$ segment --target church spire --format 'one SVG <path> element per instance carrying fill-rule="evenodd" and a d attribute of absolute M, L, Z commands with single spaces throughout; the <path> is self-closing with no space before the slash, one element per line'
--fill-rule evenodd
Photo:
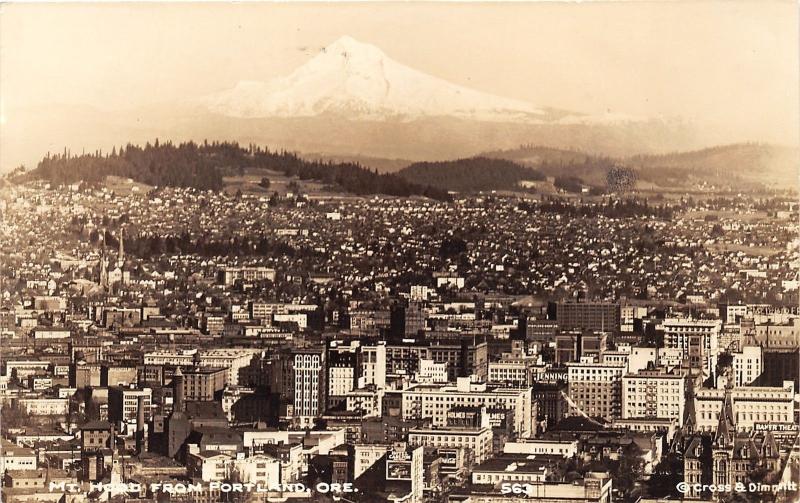
<path fill-rule="evenodd" d="M 720 413 L 718 425 L 714 441 L 717 446 L 726 447 L 733 444 L 734 437 L 736 430 L 736 425 L 735 416 L 733 410 L 733 400 L 731 390 L 728 386 L 725 391 L 725 397 L 722 405 L 722 409 Z"/>
<path fill-rule="evenodd" d="M 120 227 L 119 243 L 118 262 L 118 266 L 121 270 L 123 268 L 125 259 L 123 239 L 124 231 L 124 227 Z"/>
<path fill-rule="evenodd" d="M 105 251 L 105 242 L 104 238 L 100 238 L 104 240 L 101 247 L 100 266 L 100 287 L 107 291 L 109 285 L 108 270 L 108 258 Z M 105 236 L 105 230 L 104 230 L 101 236 Z"/>
<path fill-rule="evenodd" d="M 684 410 L 683 427 L 685 433 L 693 433 L 696 427 L 695 391 L 694 390 L 694 378 L 690 372 L 686 378 L 685 406 Z"/>

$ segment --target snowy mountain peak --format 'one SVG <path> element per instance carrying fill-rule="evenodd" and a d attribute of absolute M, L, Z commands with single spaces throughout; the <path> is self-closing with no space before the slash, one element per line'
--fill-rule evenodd
<path fill-rule="evenodd" d="M 320 51 L 319 56 L 326 56 L 341 57 L 347 59 L 365 60 L 370 59 L 374 60 L 388 57 L 379 48 L 373 45 L 361 42 L 347 35 L 341 37 L 324 48 Z"/>
<path fill-rule="evenodd" d="M 315 56 L 288 76 L 264 82 L 244 81 L 229 89 L 208 98 L 205 104 L 213 112 L 228 116 L 248 118 L 269 117 L 311 117 L 326 114 L 335 114 L 355 120 L 413 119 L 423 117 L 445 116 L 469 119 L 518 122 L 539 122 L 547 113 L 528 103 L 496 96 L 465 88 L 415 70 L 393 60 L 377 47 L 343 36 L 324 48 Z"/>

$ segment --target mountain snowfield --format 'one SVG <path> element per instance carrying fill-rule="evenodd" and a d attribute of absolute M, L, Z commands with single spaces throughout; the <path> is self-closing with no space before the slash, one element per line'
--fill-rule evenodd
<path fill-rule="evenodd" d="M 394 61 L 375 46 L 344 36 L 334 42 L 288 76 L 277 78 L 267 82 L 243 81 L 231 89 L 206 98 L 204 103 L 211 112 L 230 117 L 245 118 L 271 118 L 312 117 L 327 114 L 334 114 L 353 120 L 393 120 L 408 121 L 426 117 L 448 117 L 484 121 L 539 123 L 578 123 L 628 120 L 623 116 L 595 117 L 572 114 L 555 118 L 550 110 L 521 101 L 501 97 L 469 89 L 426 74 Z"/>

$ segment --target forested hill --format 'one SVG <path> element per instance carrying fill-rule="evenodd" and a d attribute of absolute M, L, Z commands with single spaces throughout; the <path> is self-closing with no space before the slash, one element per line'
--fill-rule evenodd
<path fill-rule="evenodd" d="M 506 190 L 517 189 L 520 181 L 525 180 L 544 180 L 546 176 L 535 170 L 507 160 L 482 157 L 475 157 L 450 161 L 436 162 L 421 162 L 415 163 L 401 170 L 397 174 L 410 182 L 458 192 L 470 192 L 490 190 Z"/>
<path fill-rule="evenodd" d="M 109 175 L 131 178 L 135 181 L 154 186 L 190 187 L 202 190 L 219 190 L 223 188 L 223 172 L 248 168 L 258 168 L 276 171 L 305 180 L 317 180 L 343 191 L 360 195 L 381 194 L 405 197 L 412 196 L 424 196 L 447 201 L 451 198 L 444 190 L 411 182 L 395 174 L 379 174 L 354 163 L 338 163 L 304 160 L 290 152 L 274 152 L 257 146 L 241 147 L 237 143 L 219 142 L 198 144 L 192 142 L 177 144 L 156 142 L 142 147 L 129 144 L 106 154 L 99 152 L 75 156 L 66 151 L 62 154 L 46 156 L 34 170 L 15 177 L 14 182 L 41 179 L 56 184 L 69 184 L 81 181 L 98 182 Z"/>
<path fill-rule="evenodd" d="M 577 176 L 586 183 L 598 186 L 604 185 L 610 170 L 615 167 L 624 167 L 634 170 L 639 181 L 667 188 L 683 188 L 694 190 L 704 182 L 709 185 L 726 186 L 740 190 L 758 189 L 767 186 L 784 188 L 797 186 L 797 167 L 800 162 L 800 150 L 794 147 L 754 143 L 741 143 L 713 147 L 695 151 L 666 153 L 659 155 L 644 155 L 614 158 L 590 154 L 574 150 L 558 149 L 532 145 L 523 145 L 514 149 L 485 152 L 482 156 L 512 161 L 535 169 L 549 176 Z"/>

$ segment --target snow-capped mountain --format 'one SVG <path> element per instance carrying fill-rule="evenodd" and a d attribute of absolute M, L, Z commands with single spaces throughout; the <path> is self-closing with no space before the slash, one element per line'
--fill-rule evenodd
<path fill-rule="evenodd" d="M 125 142 L 146 142 L 155 138 L 181 140 L 215 139 L 257 143 L 301 152 L 343 156 L 362 156 L 419 161 L 467 157 L 487 151 L 511 149 L 530 144 L 614 156 L 696 149 L 721 142 L 710 129 L 700 133 L 689 123 L 629 117 L 617 114 L 592 115 L 545 107 L 472 90 L 420 72 L 394 61 L 376 47 L 343 36 L 287 76 L 264 82 L 242 82 L 230 89 L 204 98 L 187 98 L 186 102 L 114 111 L 45 108 L 14 113 L 25 122 L 12 132 L 2 135 L 2 151 L 27 152 L 12 159 L 6 153 L 4 162 L 37 163 L 43 152 L 67 145 L 75 150 L 105 148 Z M 49 132 L 31 136 L 28 131 Z"/>
<path fill-rule="evenodd" d="M 521 122 L 534 123 L 548 121 L 548 111 L 522 101 L 504 98 L 466 88 L 426 74 L 394 61 L 376 47 L 345 36 L 335 41 L 288 76 L 265 82 L 243 81 L 233 88 L 207 98 L 206 103 L 210 111 L 226 116 L 243 118 L 292 117 L 311 117 L 329 113 L 339 114 L 355 120 L 373 120 L 390 119 L 411 120 L 423 117 L 439 117 L 443 116 L 479 120 Z"/>

